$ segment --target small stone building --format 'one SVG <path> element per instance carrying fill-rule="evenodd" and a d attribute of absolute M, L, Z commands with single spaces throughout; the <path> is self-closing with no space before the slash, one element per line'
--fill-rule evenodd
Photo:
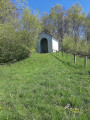
<path fill-rule="evenodd" d="M 57 40 L 52 36 L 44 32 L 40 32 L 42 33 L 40 34 L 38 40 L 37 41 L 36 48 L 38 53 L 47 53 L 56 52 L 56 49 L 58 52 L 58 40 Z"/>

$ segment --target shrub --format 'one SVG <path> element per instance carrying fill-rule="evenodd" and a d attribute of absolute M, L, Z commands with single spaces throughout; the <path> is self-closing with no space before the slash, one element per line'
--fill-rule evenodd
<path fill-rule="evenodd" d="M 68 37 L 65 36 L 63 40 L 63 50 L 66 52 L 70 52 L 70 53 L 74 52 L 81 55 L 90 55 L 90 43 L 87 44 L 84 40 L 80 39 L 78 39 L 76 45 L 73 38 L 74 37 L 66 36 Z"/>
<path fill-rule="evenodd" d="M 0 46 L 0 63 L 5 63 L 13 61 L 17 61 L 27 58 L 29 55 L 29 49 L 25 46 L 19 43 L 16 43 L 12 42 L 14 43 L 3 42 Z"/>
<path fill-rule="evenodd" d="M 76 44 L 76 53 L 82 55 L 87 55 L 88 53 L 88 47 L 85 41 L 83 40 L 78 40 L 78 42 Z"/>
<path fill-rule="evenodd" d="M 68 37 L 64 36 L 63 43 L 63 50 L 66 52 L 73 52 L 74 48 L 74 41 L 72 36 L 66 36 Z"/>
<path fill-rule="evenodd" d="M 25 46 L 20 40 L 19 34 L 17 34 L 17 33 L 11 25 L 6 24 L 1 27 L 0 28 L 0 63 L 4 63 L 13 61 L 17 61 L 27 58 L 29 55 L 29 51 L 28 47 Z"/>

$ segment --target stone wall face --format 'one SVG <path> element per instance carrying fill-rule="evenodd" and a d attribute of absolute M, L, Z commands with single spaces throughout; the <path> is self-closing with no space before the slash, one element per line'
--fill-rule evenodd
<path fill-rule="evenodd" d="M 50 35 L 44 32 L 42 32 L 39 37 L 37 41 L 36 47 L 36 51 L 39 53 L 41 53 L 41 40 L 44 38 L 46 38 L 48 42 L 48 53 L 54 52 L 53 49 L 54 48 L 58 49 L 56 45 L 57 45 L 57 43 L 56 39 L 55 39 Z M 54 45 L 55 43 L 55 47 Z M 55 40 L 55 41 L 54 42 L 54 40 Z"/>

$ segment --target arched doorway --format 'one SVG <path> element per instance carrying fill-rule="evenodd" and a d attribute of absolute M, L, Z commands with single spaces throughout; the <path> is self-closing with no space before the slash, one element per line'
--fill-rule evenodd
<path fill-rule="evenodd" d="M 48 53 L 48 42 L 46 38 L 44 38 L 42 39 L 40 45 L 41 43 L 41 53 Z"/>

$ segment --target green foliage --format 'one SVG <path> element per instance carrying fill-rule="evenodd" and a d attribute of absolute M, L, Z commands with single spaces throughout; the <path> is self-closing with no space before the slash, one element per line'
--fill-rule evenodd
<path fill-rule="evenodd" d="M 90 44 L 90 10 L 86 18 L 85 25 L 85 33 L 87 42 L 89 42 Z"/>
<path fill-rule="evenodd" d="M 86 40 L 78 39 L 76 43 L 74 42 L 74 38 L 71 36 L 64 36 L 63 41 L 63 49 L 65 52 L 69 52 L 72 53 L 73 52 L 78 54 L 79 55 L 90 55 L 90 43 L 87 44 L 85 41 Z"/>
<path fill-rule="evenodd" d="M 36 41 L 38 37 L 38 35 L 41 31 L 41 24 L 40 19 L 35 16 L 36 15 L 31 14 L 31 11 L 26 9 L 23 10 L 22 17 L 21 15 L 19 19 L 18 16 L 16 9 L 17 9 L 15 5 L 9 0 L 1 0 L 0 3 L 0 35 L 0 63 L 3 63 L 12 61 L 16 61 L 21 60 L 31 55 L 31 52 L 35 52 Z M 21 0 L 20 3 L 24 2 L 25 1 Z"/>
<path fill-rule="evenodd" d="M 88 43 L 87 47 L 88 51 L 88 55 L 90 56 L 90 43 Z"/>
<path fill-rule="evenodd" d="M 36 18 L 35 15 L 31 14 L 31 11 L 27 10 L 24 10 L 21 18 L 21 27 L 22 25 L 21 31 L 21 35 L 22 41 L 26 46 L 30 48 L 31 52 L 34 47 L 35 49 L 36 43 L 36 39 L 37 41 L 38 36 L 42 29 L 41 23 L 39 19 L 40 18 Z"/>
<path fill-rule="evenodd" d="M 29 55 L 29 49 L 23 44 L 18 40 L 21 40 L 17 38 L 19 38 L 16 31 L 14 29 L 9 23 L 9 25 L 7 24 L 4 25 L 3 24 L 0 30 L 0 63 L 4 63 L 12 61 L 16 61 L 24 59 L 28 57 Z"/>
<path fill-rule="evenodd" d="M 81 5 L 77 3 L 76 5 L 72 5 L 72 7 L 67 10 L 66 13 L 66 20 L 68 28 L 67 29 L 71 28 L 71 32 L 74 38 L 75 38 L 75 43 L 77 41 L 81 34 L 81 32 L 84 32 L 85 18 L 85 13 L 83 13 Z"/>
<path fill-rule="evenodd" d="M 63 41 L 63 50 L 66 52 L 73 52 L 74 50 L 74 45 L 75 47 L 74 41 L 72 36 L 64 36 Z"/>
<path fill-rule="evenodd" d="M 87 55 L 88 53 L 88 46 L 84 40 L 78 40 L 76 44 L 76 53 L 83 55 Z"/>
<path fill-rule="evenodd" d="M 13 2 L 10 1 L 12 0 L 0 0 L 0 23 L 4 23 L 7 22 L 12 24 L 13 22 L 13 25 L 15 21 L 16 23 L 17 19 L 18 13 L 16 9 L 16 7 L 13 3 Z"/>
<path fill-rule="evenodd" d="M 27 47 L 19 43 L 16 43 L 14 40 L 12 45 L 12 43 L 4 42 L 4 44 L 1 44 L 0 49 L 0 63 L 14 62 L 17 61 L 27 58 L 29 55 L 29 50 L 30 49 L 26 48 Z"/>
<path fill-rule="evenodd" d="M 61 5 L 57 4 L 55 7 L 51 7 L 50 14 L 49 15 L 45 13 L 44 14 L 42 18 L 44 30 L 45 32 L 49 33 L 54 36 L 58 39 L 62 39 L 63 38 L 64 26 L 64 15 L 65 11 Z"/>
<path fill-rule="evenodd" d="M 75 43 L 79 40 L 81 36 L 85 37 L 86 40 L 86 35 L 89 42 L 89 32 L 88 32 L 90 27 L 89 26 L 90 21 L 89 20 L 88 18 L 89 14 L 88 14 L 87 18 L 84 12 L 81 10 L 83 10 L 80 4 L 79 3 L 75 3 L 77 4 L 71 6 L 71 8 L 70 8 L 66 11 L 62 8 L 64 7 L 58 4 L 54 7 L 52 7 L 49 15 L 45 13 L 42 19 L 43 21 L 44 30 L 48 33 L 49 33 L 58 39 L 60 44 L 59 43 L 59 48 L 61 47 L 63 40 L 64 38 L 65 40 L 64 36 L 72 36 Z M 74 51 L 76 51 L 76 44 L 74 44 Z M 67 51 L 71 51 L 73 45 L 72 44 L 71 49 L 69 45 L 69 50 Z"/>

